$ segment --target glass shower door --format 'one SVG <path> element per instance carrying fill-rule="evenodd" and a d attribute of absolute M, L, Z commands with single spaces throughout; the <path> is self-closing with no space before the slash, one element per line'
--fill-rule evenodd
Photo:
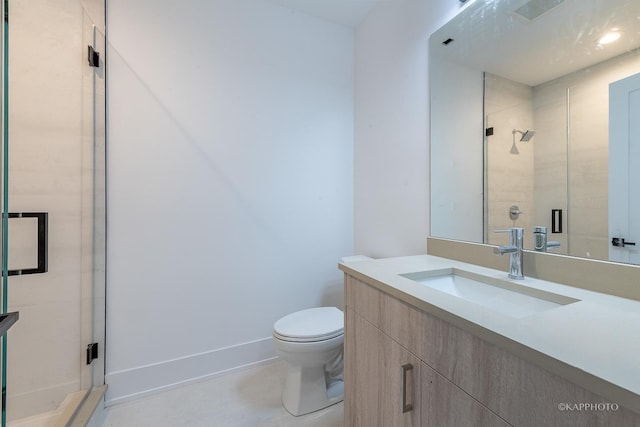
<path fill-rule="evenodd" d="M 1 124 L 2 130 L 2 140 L 0 153 L 2 160 L 0 164 L 0 173 L 1 187 L 0 206 L 2 215 L 1 230 L 1 267 L 2 279 L 0 296 L 1 300 L 1 310 L 3 314 L 8 312 L 7 292 L 8 288 L 8 249 L 8 151 L 8 54 L 8 27 L 7 23 L 8 7 L 8 0 L 4 0 L 1 5 L 2 27 L 0 33 L 2 39 L 0 60 L 2 64 L 2 104 Z M 1 399 L 0 403 L 1 409 L 0 421 L 1 427 L 5 427 L 7 418 L 7 405 L 6 401 L 7 387 L 7 360 L 8 332 L 3 334 L 0 343 L 0 353 Z"/>
<path fill-rule="evenodd" d="M 2 311 L 20 311 L 20 319 L 9 332 L 2 349 L 3 383 L 2 426 L 26 423 L 30 425 L 57 425 L 59 413 L 72 413 L 94 386 L 103 384 L 104 360 L 102 356 L 104 340 L 104 164 L 105 158 L 104 121 L 104 55 L 104 0 L 72 0 L 53 2 L 46 0 L 4 0 L 3 42 L 4 50 L 2 172 Z"/>

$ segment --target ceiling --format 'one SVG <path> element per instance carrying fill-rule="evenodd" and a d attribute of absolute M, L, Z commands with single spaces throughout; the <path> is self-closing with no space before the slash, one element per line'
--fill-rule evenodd
<path fill-rule="evenodd" d="M 533 86 L 584 68 L 638 48 L 640 44 L 640 0 L 476 0 L 463 12 L 434 34 L 430 44 L 431 53 L 468 66 Z M 546 3 L 558 5 L 530 21 L 514 12 L 526 4 L 543 4 Z M 620 41 L 604 47 L 598 46 L 596 41 L 602 33 L 614 27 L 622 30 L 623 36 Z M 441 43 L 448 38 L 455 40 L 445 46 Z"/>
<path fill-rule="evenodd" d="M 269 2 L 283 6 L 293 10 L 309 14 L 343 26 L 354 28 L 360 24 L 376 4 L 387 0 L 267 0 Z"/>

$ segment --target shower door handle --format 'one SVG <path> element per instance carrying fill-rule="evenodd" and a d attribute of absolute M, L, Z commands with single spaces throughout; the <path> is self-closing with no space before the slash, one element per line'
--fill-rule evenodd
<path fill-rule="evenodd" d="M 6 273 L 10 276 L 31 274 L 44 273 L 48 271 L 48 212 L 24 212 L 22 213 L 8 213 L 7 218 L 37 218 L 37 266 L 33 268 L 9 270 Z"/>

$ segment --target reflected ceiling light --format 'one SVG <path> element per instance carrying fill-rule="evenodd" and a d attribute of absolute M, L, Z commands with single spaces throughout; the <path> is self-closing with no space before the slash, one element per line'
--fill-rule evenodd
<path fill-rule="evenodd" d="M 597 44 L 600 45 L 605 45 L 613 42 L 617 40 L 621 37 L 621 33 L 620 31 L 616 29 L 612 29 L 612 30 L 605 34 L 597 40 Z"/>

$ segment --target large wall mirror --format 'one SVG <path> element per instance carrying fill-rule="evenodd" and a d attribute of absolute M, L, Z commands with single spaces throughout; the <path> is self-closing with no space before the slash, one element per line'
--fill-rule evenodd
<path fill-rule="evenodd" d="M 476 0 L 430 37 L 431 149 L 431 236 L 490 244 L 504 244 L 506 236 L 492 231 L 516 226 L 525 228 L 525 248 L 594 259 L 640 264 L 640 0 Z M 534 235 L 534 226 L 546 231 L 547 247 L 541 247 Z"/>

